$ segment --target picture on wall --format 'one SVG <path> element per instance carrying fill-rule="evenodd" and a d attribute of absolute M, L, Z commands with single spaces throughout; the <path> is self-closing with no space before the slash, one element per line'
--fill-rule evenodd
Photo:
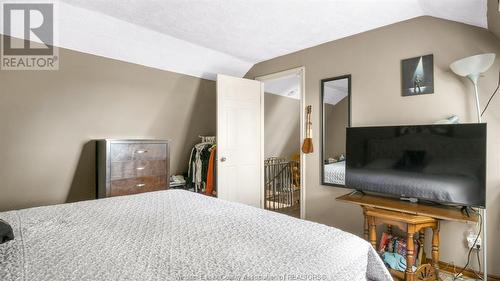
<path fill-rule="evenodd" d="M 433 54 L 413 58 L 402 60 L 402 96 L 412 96 L 426 94 L 430 94 L 434 93 L 433 64 Z"/>

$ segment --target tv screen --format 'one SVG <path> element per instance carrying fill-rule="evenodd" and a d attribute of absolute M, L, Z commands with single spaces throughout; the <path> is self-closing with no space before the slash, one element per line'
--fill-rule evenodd
<path fill-rule="evenodd" d="M 414 198 L 447 204 L 478 207 L 485 207 L 486 167 L 486 124 L 452 124 L 444 125 L 393 126 L 375 127 L 355 127 L 347 128 L 346 161 L 346 187 L 366 192 L 381 193 L 401 197 Z"/>

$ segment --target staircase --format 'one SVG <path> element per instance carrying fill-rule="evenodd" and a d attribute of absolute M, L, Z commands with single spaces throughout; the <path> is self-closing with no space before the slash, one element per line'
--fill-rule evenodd
<path fill-rule="evenodd" d="M 284 210 L 298 205 L 300 196 L 300 164 L 296 161 L 289 161 L 282 158 L 272 157 L 265 160 L 265 208 L 271 210 Z"/>

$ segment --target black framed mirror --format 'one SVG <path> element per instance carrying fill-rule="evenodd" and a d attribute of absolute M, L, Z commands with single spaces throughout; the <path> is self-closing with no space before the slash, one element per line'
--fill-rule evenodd
<path fill-rule="evenodd" d="M 351 74 L 321 80 L 321 128 L 321 183 L 324 185 L 345 187 L 346 139 L 346 128 L 351 126 Z"/>

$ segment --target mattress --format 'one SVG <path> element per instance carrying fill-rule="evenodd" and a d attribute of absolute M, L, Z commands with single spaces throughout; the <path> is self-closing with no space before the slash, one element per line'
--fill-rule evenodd
<path fill-rule="evenodd" d="M 244 205 L 205 196 L 181 190 L 170 190 L 21 210 L 0 213 L 0 218 L 9 222 L 13 227 L 16 239 L 0 245 L 0 280 L 107 280 L 306 280 L 392 280 L 383 263 L 369 243 L 353 235 L 331 227 Z"/>
<path fill-rule="evenodd" d="M 346 161 L 340 161 L 342 162 L 338 162 L 324 165 L 324 172 L 325 182 L 335 184 L 341 185 L 345 185 L 345 165 Z"/>

